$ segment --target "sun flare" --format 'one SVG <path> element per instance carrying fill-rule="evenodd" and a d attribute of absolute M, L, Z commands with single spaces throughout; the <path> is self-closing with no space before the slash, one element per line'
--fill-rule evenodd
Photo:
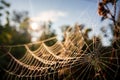
<path fill-rule="evenodd" d="M 39 27 L 39 25 L 37 23 L 33 22 L 30 24 L 30 28 L 34 31 L 38 29 Z"/>

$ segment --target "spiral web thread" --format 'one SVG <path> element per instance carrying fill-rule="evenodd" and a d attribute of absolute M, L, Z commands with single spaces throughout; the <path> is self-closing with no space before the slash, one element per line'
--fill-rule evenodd
<path fill-rule="evenodd" d="M 34 51 L 31 50 L 27 44 L 23 45 L 24 46 L 26 50 L 25 54 L 22 58 L 18 59 L 13 56 L 8 50 L 7 54 L 9 55 L 10 59 L 10 61 L 7 67 L 8 68 L 3 68 L 3 69 L 5 72 L 4 80 L 64 80 L 74 80 L 72 79 L 79 80 L 92 80 L 96 79 L 101 80 L 107 80 L 109 77 L 111 80 L 115 80 L 115 77 L 118 76 L 119 64 L 119 59 L 120 53 L 119 55 L 120 50 L 118 49 L 114 51 L 114 55 L 112 57 L 111 54 L 113 53 L 111 48 L 110 51 L 106 50 L 108 48 L 104 47 L 104 49 L 101 44 L 95 38 L 92 43 L 89 44 L 85 41 L 81 31 L 79 29 L 71 30 L 72 31 L 67 30 L 66 33 L 65 41 L 63 42 L 57 41 L 54 45 L 50 46 L 48 46 L 42 41 L 41 43 L 37 43 L 40 45 L 39 48 Z M 56 39 L 56 36 L 55 38 L 52 39 Z"/>

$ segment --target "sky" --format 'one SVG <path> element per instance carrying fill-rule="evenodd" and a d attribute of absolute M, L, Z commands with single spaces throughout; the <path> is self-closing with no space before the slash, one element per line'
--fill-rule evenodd
<path fill-rule="evenodd" d="M 102 21 L 100 21 L 101 17 L 97 14 L 98 2 L 100 0 L 5 0 L 8 1 L 11 5 L 10 10 L 11 12 L 15 10 L 16 11 L 28 11 L 29 13 L 30 18 L 34 21 L 32 22 L 36 22 L 38 23 L 50 20 L 53 22 L 52 28 L 53 27 L 57 33 L 57 34 L 61 34 L 60 29 L 61 26 L 65 25 L 69 25 L 73 26 L 76 24 L 74 23 L 83 24 L 85 25 L 85 28 L 92 28 L 93 30 L 93 32 L 89 35 L 96 34 L 101 34 L 99 30 L 101 26 L 108 26 L 109 21 L 100 22 Z"/>
<path fill-rule="evenodd" d="M 84 24 L 88 23 L 89 25 L 90 26 L 94 24 L 94 23 L 97 24 L 99 22 L 100 18 L 97 13 L 97 1 L 95 0 L 6 0 L 11 3 L 11 4 L 10 10 L 13 11 L 13 10 L 20 11 L 28 11 L 30 16 L 33 20 L 38 22 L 41 21 L 47 21 L 48 18 L 52 20 L 50 21 L 53 21 L 53 25 L 56 26 L 60 26 L 65 24 L 72 25 L 76 23 Z"/>

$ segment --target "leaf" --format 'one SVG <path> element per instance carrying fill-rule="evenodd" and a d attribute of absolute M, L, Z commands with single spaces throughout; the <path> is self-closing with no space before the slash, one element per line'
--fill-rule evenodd
<path fill-rule="evenodd" d="M 0 16 L 2 16 L 2 13 L 0 13 Z"/>
<path fill-rule="evenodd" d="M 6 6 L 6 7 L 10 7 L 10 4 L 6 2 L 3 0 L 0 2 Z"/>
<path fill-rule="evenodd" d="M 12 36 L 8 33 L 6 33 L 6 37 L 9 41 L 10 40 Z"/>
<path fill-rule="evenodd" d="M 6 14 L 9 15 L 9 11 L 6 11 Z"/>
<path fill-rule="evenodd" d="M 92 30 L 93 29 L 89 28 L 85 31 L 89 32 L 92 31 Z"/>
<path fill-rule="evenodd" d="M 101 21 L 103 21 L 107 18 L 103 17 L 102 16 Z"/>
<path fill-rule="evenodd" d="M 0 6 L 0 10 L 3 9 L 5 8 L 2 6 Z"/>

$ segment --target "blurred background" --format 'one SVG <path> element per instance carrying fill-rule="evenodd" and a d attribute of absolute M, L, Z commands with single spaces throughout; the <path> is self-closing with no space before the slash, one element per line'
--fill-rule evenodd
<path fill-rule="evenodd" d="M 91 31 L 88 35 L 88 36 L 90 39 L 94 36 L 99 36 L 106 47 L 112 43 L 110 42 L 113 37 L 111 27 L 112 29 L 112 21 L 108 20 L 102 21 L 101 23 L 101 18 L 98 14 L 97 12 L 98 8 L 98 4 L 99 0 L 90 0 L 92 1 L 86 0 L 74 0 L 76 1 L 70 0 L 71 1 L 65 0 L 35 0 L 37 1 L 29 0 L 22 0 L 18 1 L 14 0 L 1 0 L 0 7 L 0 33 L 1 31 L 0 38 L 0 44 L 8 45 L 9 44 L 22 44 L 30 42 L 38 41 L 43 33 L 44 31 L 46 35 L 48 31 L 49 32 L 53 33 L 53 35 L 57 35 L 59 40 L 62 40 L 63 34 L 63 28 L 67 27 L 68 26 L 73 27 L 77 24 L 78 25 L 83 25 L 85 30 L 89 28 L 91 29 Z M 117 5 L 117 18 L 116 18 L 119 22 L 119 9 L 120 3 L 118 0 Z M 19 34 L 19 39 L 18 37 Z"/>

